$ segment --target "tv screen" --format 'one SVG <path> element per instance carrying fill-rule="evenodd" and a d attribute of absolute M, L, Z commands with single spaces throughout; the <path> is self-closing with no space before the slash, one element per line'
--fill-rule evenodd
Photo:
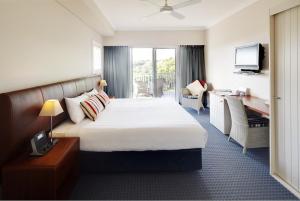
<path fill-rule="evenodd" d="M 252 70 L 256 71 L 260 70 L 261 66 L 261 61 L 263 58 L 261 57 L 262 47 L 260 44 L 253 44 L 255 45 L 251 45 L 239 47 L 238 46 L 235 50 L 235 66 L 242 69 L 243 70 Z"/>

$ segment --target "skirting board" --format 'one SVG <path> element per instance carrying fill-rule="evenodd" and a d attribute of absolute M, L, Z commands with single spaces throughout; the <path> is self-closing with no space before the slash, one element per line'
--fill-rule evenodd
<path fill-rule="evenodd" d="M 295 195 L 296 197 L 300 199 L 300 192 L 295 189 L 286 182 L 279 176 L 275 174 L 271 174 L 271 176 L 275 179 L 281 184 L 289 191 Z"/>

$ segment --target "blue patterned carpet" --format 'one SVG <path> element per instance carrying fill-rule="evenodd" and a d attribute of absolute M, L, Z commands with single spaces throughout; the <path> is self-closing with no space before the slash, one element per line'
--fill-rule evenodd
<path fill-rule="evenodd" d="M 72 195 L 72 199 L 95 199 L 118 200 L 149 200 L 153 199 L 168 200 L 198 200 L 202 199 L 209 200 L 278 200 L 297 199 L 269 175 L 269 164 L 268 149 L 250 149 L 246 155 L 242 155 L 242 148 L 238 145 L 232 142 L 228 142 L 226 136 L 209 124 L 209 116 L 208 111 L 204 112 L 199 116 L 193 110 L 187 110 L 208 130 L 209 134 L 208 145 L 203 151 L 203 169 L 197 172 L 181 173 L 154 173 L 148 174 L 144 173 L 136 174 L 114 174 L 92 175 L 82 175 Z"/>

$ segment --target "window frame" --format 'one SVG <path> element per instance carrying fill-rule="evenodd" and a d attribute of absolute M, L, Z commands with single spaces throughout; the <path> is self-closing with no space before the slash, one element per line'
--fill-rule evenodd
<path fill-rule="evenodd" d="M 103 48 L 102 44 L 94 40 L 92 42 L 92 74 L 95 75 L 102 75 L 103 73 Z M 99 48 L 98 49 L 100 52 L 100 57 L 98 63 L 99 61 L 100 67 L 98 68 L 94 68 L 96 67 L 95 64 L 95 48 Z"/>

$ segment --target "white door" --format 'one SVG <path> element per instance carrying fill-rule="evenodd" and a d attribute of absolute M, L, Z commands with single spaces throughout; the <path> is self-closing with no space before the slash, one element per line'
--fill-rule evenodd
<path fill-rule="evenodd" d="M 275 120 L 276 128 L 276 133 L 275 137 L 276 145 L 276 156 L 275 169 L 276 173 L 296 190 L 300 191 L 300 152 L 300 132 L 300 65 L 300 6 L 275 15 L 275 80 L 276 116 Z"/>

